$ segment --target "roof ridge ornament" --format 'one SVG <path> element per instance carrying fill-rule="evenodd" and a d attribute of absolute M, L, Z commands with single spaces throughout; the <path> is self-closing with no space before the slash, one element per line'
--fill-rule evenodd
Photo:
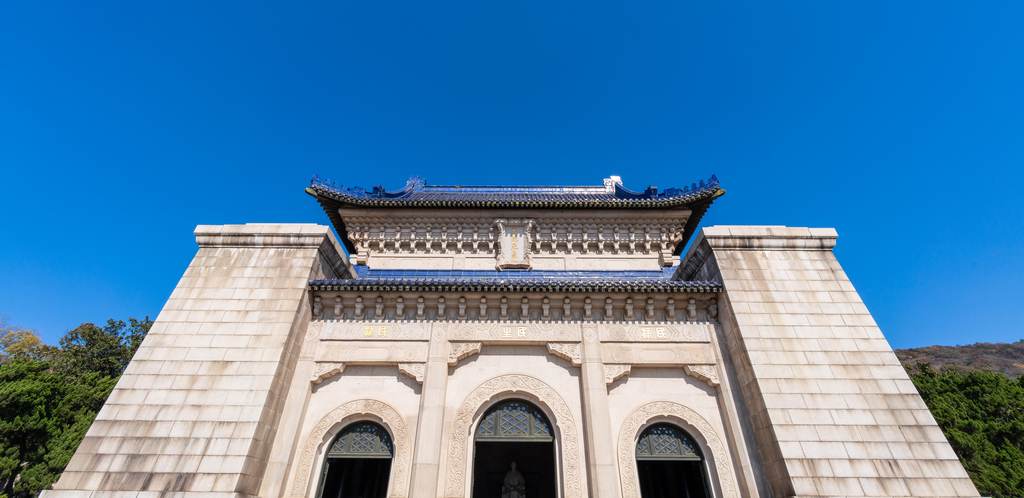
<path fill-rule="evenodd" d="M 615 185 L 622 186 L 622 181 L 620 176 L 616 175 L 611 175 L 610 177 L 603 180 L 603 184 L 607 193 L 615 193 Z"/>

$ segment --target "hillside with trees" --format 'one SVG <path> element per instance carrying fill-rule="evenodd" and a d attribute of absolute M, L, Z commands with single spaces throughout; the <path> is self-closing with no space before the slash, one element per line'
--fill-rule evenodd
<path fill-rule="evenodd" d="M 103 328 L 87 322 L 61 337 L 58 347 L 45 345 L 34 332 L 0 322 L 0 498 L 27 498 L 49 488 L 57 480 L 153 323 L 147 319 L 109 320 Z M 895 351 L 980 493 L 999 498 L 1024 496 L 1024 375 L 1024 341 L 1011 344 L 977 344 L 954 347 L 936 346 Z"/>
<path fill-rule="evenodd" d="M 980 343 L 958 346 L 933 346 L 909 349 L 895 349 L 896 356 L 906 365 L 912 366 L 918 363 L 928 363 L 939 371 L 954 370 L 964 374 L 973 371 L 996 372 L 1015 379 L 1024 371 L 1024 340 L 1013 343 Z"/>
<path fill-rule="evenodd" d="M 44 344 L 34 332 L 2 323 L 0 327 L 0 342 L 3 352 L 0 356 L 0 498 L 37 496 L 41 490 L 48 489 L 60 476 L 111 391 L 152 324 L 148 317 L 141 321 L 129 318 L 129 322 L 109 320 L 104 328 L 86 322 L 61 337 L 58 348 Z"/>

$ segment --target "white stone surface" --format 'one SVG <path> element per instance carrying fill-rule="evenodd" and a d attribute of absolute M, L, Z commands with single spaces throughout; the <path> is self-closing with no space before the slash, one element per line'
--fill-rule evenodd
<path fill-rule="evenodd" d="M 336 277 L 347 272 L 347 262 L 327 227 L 312 225 L 258 225 L 197 226 L 195 233 L 201 247 L 68 465 L 48 497 L 57 498 L 62 490 L 111 492 L 210 493 L 257 495 L 286 398 L 301 339 L 310 316 L 306 282 L 311 278 Z"/>
<path fill-rule="evenodd" d="M 725 287 L 720 318 L 772 493 L 776 496 L 977 496 L 976 490 L 833 253 L 837 235 L 834 229 L 742 226 L 718 226 L 702 229 L 677 273 L 677 278 L 720 281 Z"/>
<path fill-rule="evenodd" d="M 246 225 L 196 228 L 199 251 L 64 474 L 46 498 L 315 498 L 326 447 L 346 425 L 365 419 L 382 424 L 395 442 L 388 497 L 468 497 L 472 483 L 473 431 L 487 408 L 507 398 L 521 398 L 536 404 L 553 422 L 560 498 L 639 498 L 635 456 L 636 437 L 651 424 L 669 421 L 688 431 L 701 448 L 715 498 L 786 496 L 977 496 L 974 488 L 831 251 L 837 238 L 834 230 L 778 227 L 706 227 L 676 273 L 683 279 L 721 281 L 723 293 L 610 293 L 308 291 L 308 280 L 350 275 L 351 267 L 327 228 L 313 225 Z M 690 211 L 656 212 L 441 211 L 353 210 L 345 215 L 361 257 L 378 268 L 493 269 L 497 247 L 480 236 L 496 218 L 535 219 L 538 241 L 529 260 L 534 269 L 658 269 Z"/>

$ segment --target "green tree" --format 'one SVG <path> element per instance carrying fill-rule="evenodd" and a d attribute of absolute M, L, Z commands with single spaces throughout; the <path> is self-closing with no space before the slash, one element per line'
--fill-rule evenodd
<path fill-rule="evenodd" d="M 117 320 L 108 320 L 107 325 L 102 329 L 91 323 L 84 323 L 69 332 L 60 339 L 61 350 L 55 366 L 58 371 L 68 375 L 81 375 L 92 372 L 108 376 L 119 376 L 127 365 L 153 323 L 148 316 L 142 321 L 129 317 L 130 324 Z"/>
<path fill-rule="evenodd" d="M 0 366 L 0 491 L 5 497 L 28 497 L 50 488 L 64 470 L 97 414 L 152 324 L 148 317 L 142 321 L 129 318 L 129 322 L 109 320 L 103 329 L 88 322 L 67 333 L 60 341 L 61 350 L 42 343 L 34 333 L 0 323 L 0 344 L 5 354 Z"/>
<path fill-rule="evenodd" d="M 44 344 L 40 338 L 33 331 L 12 327 L 6 330 L 0 337 L 0 347 L 4 352 L 4 359 L 37 360 L 50 360 L 56 357 L 59 352 L 58 348 Z"/>
<path fill-rule="evenodd" d="M 1014 381 L 999 373 L 974 371 L 965 374 L 952 370 L 937 373 L 928 363 L 919 363 L 909 370 L 910 376 L 936 420 L 980 492 L 999 498 L 1024 496 L 1024 375 Z"/>
<path fill-rule="evenodd" d="M 23 464 L 40 461 L 45 454 L 46 444 L 50 436 L 51 419 L 61 396 L 62 384 L 58 376 L 50 372 L 48 363 L 40 361 L 27 361 L 15 359 L 0 365 L 0 480 L 6 483 L 3 492 L 9 496 L 22 491 L 23 482 L 15 482 Z"/>

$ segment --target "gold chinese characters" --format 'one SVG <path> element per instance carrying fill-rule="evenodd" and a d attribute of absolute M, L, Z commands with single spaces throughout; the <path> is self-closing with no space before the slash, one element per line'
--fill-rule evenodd
<path fill-rule="evenodd" d="M 657 339 L 666 339 L 666 328 L 662 327 L 653 328 L 651 327 L 643 327 L 639 329 L 641 333 L 641 338 L 646 339 L 651 339 L 655 337 L 652 334 L 652 329 L 654 334 L 656 334 Z"/>
<path fill-rule="evenodd" d="M 521 326 L 516 328 L 516 338 L 527 338 L 527 327 Z M 512 338 L 512 331 L 513 327 L 502 327 L 502 338 Z"/>
<path fill-rule="evenodd" d="M 380 326 L 376 327 L 372 326 L 365 326 L 363 334 L 364 337 L 373 337 L 375 328 L 377 331 L 377 337 L 386 337 L 389 326 Z"/>

